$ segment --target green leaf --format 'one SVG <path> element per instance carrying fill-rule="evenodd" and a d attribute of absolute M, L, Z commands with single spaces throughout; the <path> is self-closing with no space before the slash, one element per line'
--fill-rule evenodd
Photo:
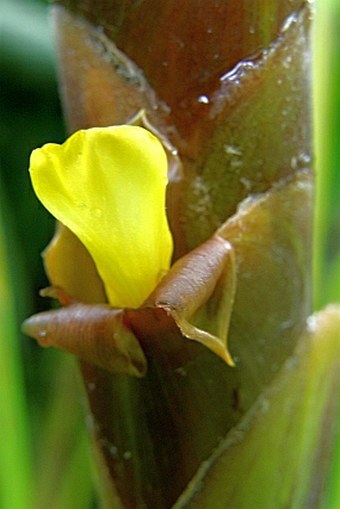
<path fill-rule="evenodd" d="M 2 436 L 0 443 L 0 504 L 3 509 L 29 509 L 31 506 L 32 485 L 31 454 L 29 441 L 30 433 L 27 418 L 27 409 L 23 384 L 22 361 L 20 355 L 19 344 L 18 317 L 16 313 L 16 302 L 13 286 L 15 279 L 12 275 L 17 271 L 21 271 L 14 265 L 19 259 L 9 251 L 10 247 L 8 241 L 11 237 L 9 215 L 4 194 L 0 185 L 0 327 L 0 428 Z M 18 281 L 19 291 L 22 282 Z"/>
<path fill-rule="evenodd" d="M 336 436 L 339 430 L 334 423 L 338 423 L 340 408 L 340 307 L 330 306 L 325 310 L 309 318 L 307 329 L 300 339 L 296 350 L 271 385 L 259 398 L 253 407 L 235 428 L 226 437 L 208 461 L 203 464 L 187 489 L 175 505 L 173 509 L 247 509 L 251 507 L 265 509 L 305 509 L 320 509 L 325 507 L 331 472 L 330 466 Z M 336 471 L 331 481 L 336 484 Z M 329 505 L 327 509 L 334 509 L 337 505 Z"/>

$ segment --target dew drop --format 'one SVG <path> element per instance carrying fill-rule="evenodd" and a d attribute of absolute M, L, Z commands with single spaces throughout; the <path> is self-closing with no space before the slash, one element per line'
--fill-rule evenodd
<path fill-rule="evenodd" d="M 240 168 L 243 164 L 242 160 L 238 158 L 235 157 L 230 160 L 230 166 L 235 169 L 238 168 Z"/>
<path fill-rule="evenodd" d="M 187 371 L 182 367 L 178 367 L 180 368 L 175 369 L 175 372 L 184 377 L 187 376 Z"/>
<path fill-rule="evenodd" d="M 268 412 L 270 408 L 270 403 L 268 399 L 264 398 L 263 398 L 260 403 L 261 407 L 261 411 L 263 415 L 264 414 L 268 413 Z"/>
<path fill-rule="evenodd" d="M 252 181 L 249 179 L 245 177 L 242 177 L 240 180 L 240 181 L 246 190 L 249 191 L 252 187 Z"/>
<path fill-rule="evenodd" d="M 283 65 L 285 68 L 289 68 L 291 64 L 292 60 L 292 56 L 290 55 L 288 55 L 283 61 Z"/>
<path fill-rule="evenodd" d="M 198 97 L 198 102 L 202 104 L 209 104 L 210 100 L 209 99 L 206 95 L 202 95 Z"/>
<path fill-rule="evenodd" d="M 294 171 L 296 170 L 300 170 L 306 168 L 308 168 L 311 162 L 311 155 L 305 152 L 301 152 L 301 153 L 291 158 L 291 167 Z"/>
<path fill-rule="evenodd" d="M 109 448 L 110 455 L 113 457 L 117 456 L 117 454 L 118 450 L 116 446 L 112 445 Z"/>
<path fill-rule="evenodd" d="M 313 315 L 307 318 L 307 327 L 309 332 L 314 334 L 317 329 L 317 320 L 315 316 L 316 315 Z"/>
<path fill-rule="evenodd" d="M 242 155 L 242 151 L 237 146 L 233 145 L 224 144 L 223 149 L 224 147 L 224 150 L 227 154 L 232 155 L 240 156 Z"/>

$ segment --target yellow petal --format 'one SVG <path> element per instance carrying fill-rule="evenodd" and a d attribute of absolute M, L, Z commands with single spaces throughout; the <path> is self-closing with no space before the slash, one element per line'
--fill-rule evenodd
<path fill-rule="evenodd" d="M 61 223 L 57 222 L 55 233 L 50 243 L 44 250 L 42 254 L 46 273 L 50 282 L 54 287 L 61 288 L 69 296 L 82 303 L 106 303 L 107 299 L 102 279 L 100 278 L 92 257 L 76 235 Z"/>
<path fill-rule="evenodd" d="M 119 307 L 139 307 L 156 286 L 162 276 L 169 268 L 172 251 L 172 242 L 165 211 L 165 195 L 167 180 L 167 163 L 165 151 L 156 137 L 143 128 L 134 126 L 116 126 L 104 128 L 94 128 L 76 132 L 63 145 L 49 144 L 33 151 L 30 162 L 30 173 L 34 189 L 38 197 L 50 213 L 70 229 L 84 244 L 93 258 L 104 283 L 110 304 Z"/>

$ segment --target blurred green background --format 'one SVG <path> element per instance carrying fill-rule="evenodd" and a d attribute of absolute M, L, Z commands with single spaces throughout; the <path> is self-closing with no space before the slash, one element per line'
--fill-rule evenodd
<path fill-rule="evenodd" d="M 20 324 L 25 317 L 50 305 L 37 295 L 39 290 L 47 285 L 41 262 L 40 253 L 53 235 L 53 221 L 43 209 L 32 192 L 27 174 L 28 160 L 31 150 L 49 141 L 62 142 L 65 134 L 58 95 L 53 44 L 53 28 L 49 20 L 47 2 L 42 0 L 2 0 L 1 18 L 0 71 L 1 87 L 0 146 L 0 427 L 2 434 L 0 442 L 0 508 L 5 509 L 92 509 L 96 507 L 90 457 L 83 421 L 81 392 L 74 359 L 52 350 L 42 350 L 34 342 L 20 335 Z M 314 79 L 315 139 L 317 175 L 317 199 L 314 244 L 315 261 L 314 269 L 315 308 L 319 309 L 331 301 L 340 301 L 340 37 L 340 0 L 318 0 L 315 32 Z M 336 509 L 340 507 L 340 441 L 334 453 L 333 475 L 329 483 L 329 495 L 322 509 Z"/>
<path fill-rule="evenodd" d="M 47 2 L 35 0 L 3 0 L 1 4 L 0 85 L 1 101 L 0 132 L 0 361 L 0 428 L 2 432 L 0 443 L 0 508 L 5 509 L 93 509 L 95 499 L 79 389 L 80 385 L 74 359 L 52 350 L 43 350 L 30 340 L 20 334 L 20 324 L 25 317 L 50 305 L 47 299 L 40 298 L 37 292 L 48 284 L 43 270 L 40 253 L 50 240 L 54 230 L 54 222 L 36 199 L 31 188 L 27 172 L 29 155 L 32 149 L 49 141 L 63 142 L 65 134 L 58 94 L 53 43 L 53 26 L 49 19 Z"/>

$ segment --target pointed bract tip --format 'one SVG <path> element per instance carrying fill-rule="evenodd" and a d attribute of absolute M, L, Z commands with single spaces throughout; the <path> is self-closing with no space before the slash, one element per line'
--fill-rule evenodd
<path fill-rule="evenodd" d="M 44 317 L 44 313 L 40 314 L 34 315 L 26 319 L 23 323 L 21 327 L 21 331 L 26 335 L 34 339 L 36 339 L 41 346 L 49 346 L 47 323 L 48 325 L 48 318 Z"/>

